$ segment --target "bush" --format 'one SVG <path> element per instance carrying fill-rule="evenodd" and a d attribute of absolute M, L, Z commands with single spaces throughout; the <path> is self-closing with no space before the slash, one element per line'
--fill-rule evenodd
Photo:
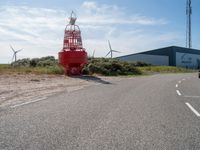
<path fill-rule="evenodd" d="M 30 67 L 34 67 L 38 66 L 38 63 L 40 59 L 38 58 L 34 58 L 30 60 Z"/>
<path fill-rule="evenodd" d="M 19 66 L 23 67 L 27 67 L 30 66 L 30 59 L 28 58 L 24 58 L 26 59 L 22 59 L 12 63 L 11 65 L 14 66 L 18 66 L 19 68 Z"/>
<path fill-rule="evenodd" d="M 57 60 L 52 56 L 48 56 L 46 57 L 38 58 L 28 59 L 30 58 L 22 59 L 12 63 L 13 66 L 24 67 L 46 67 L 53 66 L 57 65 Z"/>
<path fill-rule="evenodd" d="M 143 73 L 136 67 L 140 66 L 141 67 L 148 66 L 150 65 L 142 62 L 127 62 L 121 61 L 117 59 L 103 58 L 89 58 L 89 63 L 82 69 L 82 73 L 85 74 L 96 74 L 109 76 L 126 75 L 139 75 Z M 47 57 L 28 59 L 23 59 L 16 61 L 13 65 L 21 68 L 25 67 L 26 72 L 31 72 L 31 67 L 34 73 L 45 73 L 50 74 L 48 73 L 55 74 L 62 74 L 64 73 L 63 69 L 58 66 L 58 63 L 56 59 L 52 56 L 47 56 Z"/>
<path fill-rule="evenodd" d="M 84 67 L 81 72 L 81 73 L 85 75 L 89 75 L 90 73 L 88 67 Z"/>
<path fill-rule="evenodd" d="M 89 63 L 88 65 L 84 67 L 84 71 L 81 71 L 85 74 L 84 72 L 87 70 L 86 74 L 97 74 L 109 76 L 126 75 L 139 75 L 143 73 L 137 68 L 136 67 L 136 63 L 129 62 L 125 62 L 115 59 L 97 58 L 91 58 L 90 60 L 89 58 Z"/>

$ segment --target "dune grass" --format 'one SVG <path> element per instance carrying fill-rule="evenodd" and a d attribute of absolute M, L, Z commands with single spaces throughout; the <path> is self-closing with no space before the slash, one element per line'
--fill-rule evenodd
<path fill-rule="evenodd" d="M 131 76 L 146 75 L 160 73 L 188 73 L 197 72 L 197 70 L 168 66 L 152 66 L 144 63 L 138 62 L 133 63 L 127 62 L 123 62 L 115 59 L 111 59 L 99 58 L 98 59 L 94 59 L 90 60 L 88 66 L 87 64 L 83 70 L 83 74 L 95 75 L 93 74 L 108 76 Z M 19 65 L 14 67 L 13 65 L 7 64 L 0 64 L 0 74 L 26 74 L 30 73 L 37 74 L 56 74 L 60 75 L 64 74 L 64 72 L 63 68 L 59 66 L 56 61 L 56 63 L 52 63 L 52 65 L 42 66 L 31 67 L 30 65 Z"/>
<path fill-rule="evenodd" d="M 57 65 L 53 66 L 43 67 L 21 67 L 23 66 L 19 67 L 20 66 L 16 67 L 6 64 L 0 64 L 0 73 L 3 74 L 3 73 L 6 74 L 14 74 L 12 73 L 21 74 L 25 74 L 29 73 L 38 74 L 64 74 L 64 72 L 62 68 Z"/>
<path fill-rule="evenodd" d="M 145 67 L 138 67 L 142 72 L 143 74 L 147 74 L 162 73 L 188 73 L 197 72 L 197 70 L 193 69 L 188 69 L 179 67 L 167 66 L 147 66 Z"/>

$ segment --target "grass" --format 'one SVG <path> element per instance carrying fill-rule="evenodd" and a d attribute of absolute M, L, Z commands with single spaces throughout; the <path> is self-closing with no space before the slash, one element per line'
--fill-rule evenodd
<path fill-rule="evenodd" d="M 150 65 L 144 66 L 144 63 L 142 67 L 135 63 L 121 62 L 116 60 L 104 59 L 98 59 L 94 61 L 90 61 L 89 63 L 84 69 L 83 73 L 93 75 L 93 74 L 109 76 L 131 76 L 146 75 L 160 73 L 188 73 L 197 72 L 197 70 L 168 66 L 148 66 Z M 23 66 L 14 67 L 8 64 L 0 64 L 0 74 L 25 74 L 29 73 L 38 74 L 56 74 L 60 75 L 64 74 L 64 71 L 59 65 L 55 64 L 52 66 L 41 67 L 39 66 L 35 67 L 31 67 Z"/>
<path fill-rule="evenodd" d="M 3 74 L 3 73 L 6 74 L 11 74 L 15 73 L 20 74 L 25 74 L 29 73 L 38 74 L 64 74 L 64 72 L 62 68 L 57 65 L 53 66 L 45 67 L 14 67 L 10 65 L 6 64 L 0 64 L 0 73 Z"/>
<path fill-rule="evenodd" d="M 139 68 L 142 72 L 143 74 L 147 74 L 162 73 L 188 73 L 197 72 L 197 70 L 193 69 L 189 69 L 177 67 L 169 66 L 148 66 L 144 67 L 139 67 Z"/>

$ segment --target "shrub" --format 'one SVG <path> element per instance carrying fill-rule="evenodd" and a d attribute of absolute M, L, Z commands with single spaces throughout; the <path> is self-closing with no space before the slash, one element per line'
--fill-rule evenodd
<path fill-rule="evenodd" d="M 39 58 L 28 59 L 30 58 L 22 59 L 12 63 L 13 66 L 24 67 L 46 67 L 53 66 L 57 65 L 57 60 L 53 57 L 55 56 L 49 56 L 45 57 Z"/>
<path fill-rule="evenodd" d="M 138 69 L 136 68 L 136 64 L 131 62 L 126 62 L 120 61 L 116 59 L 97 58 L 91 58 L 90 60 L 89 58 L 89 63 L 88 65 L 84 67 L 84 69 L 83 74 L 87 69 L 87 74 L 97 74 L 109 76 L 126 75 L 138 75 L 143 73 Z"/>
<path fill-rule="evenodd" d="M 30 64 L 30 59 L 28 58 L 24 58 L 26 59 L 22 59 L 12 63 L 11 65 L 13 66 L 17 66 L 28 67 Z"/>

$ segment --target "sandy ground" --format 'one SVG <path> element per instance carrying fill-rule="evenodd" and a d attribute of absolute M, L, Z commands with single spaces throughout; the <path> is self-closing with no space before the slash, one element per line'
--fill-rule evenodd
<path fill-rule="evenodd" d="M 7 106 L 12 106 L 27 102 L 45 98 L 60 92 L 69 92 L 77 90 L 85 87 L 88 86 L 96 84 L 108 84 L 110 81 L 115 80 L 119 80 L 119 78 L 93 77 L 89 76 L 77 77 L 72 77 L 53 75 L 36 75 L 32 74 L 24 75 L 10 75 L 0 74 L 0 107 Z"/>

